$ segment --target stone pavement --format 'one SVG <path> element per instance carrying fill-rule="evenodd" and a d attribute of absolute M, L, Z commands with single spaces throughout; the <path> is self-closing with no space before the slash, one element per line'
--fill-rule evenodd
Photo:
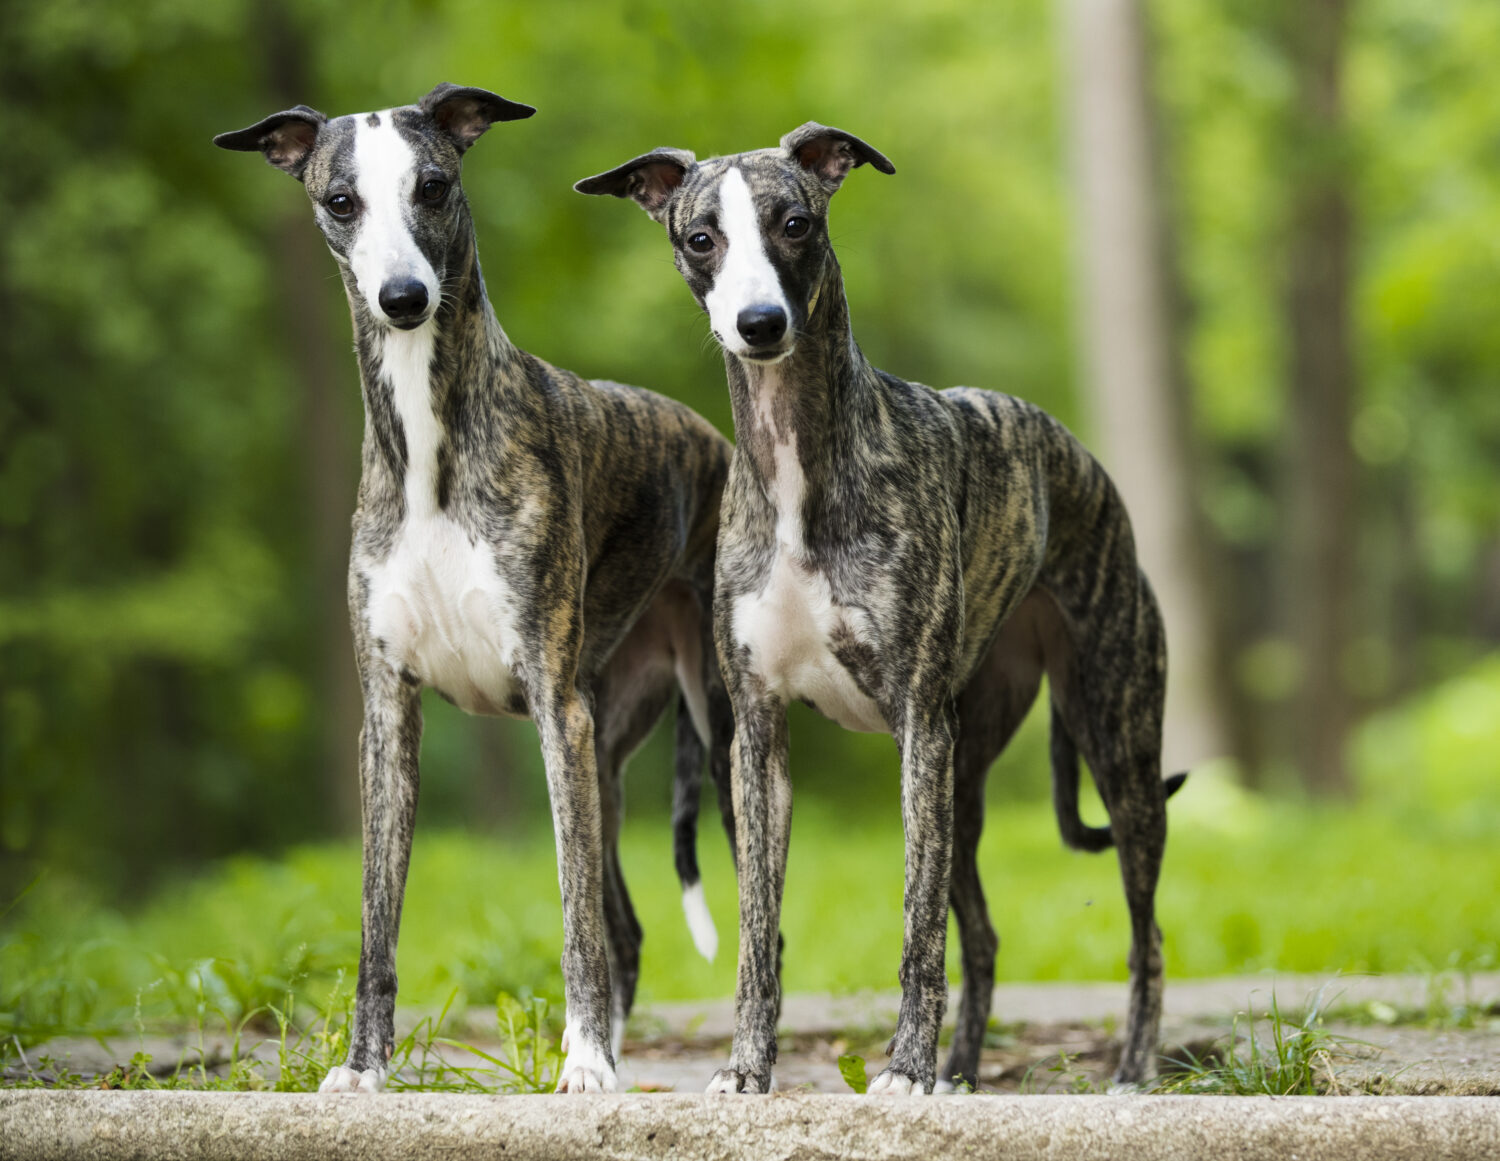
<path fill-rule="evenodd" d="M 1465 1161 L 1500 1156 L 1500 1102 L 1482 1099 L 1394 1097 L 1302 1098 L 975 1096 L 884 1098 L 798 1094 L 746 1097 L 635 1095 L 579 1097 L 404 1094 L 321 1096 L 309 1094 L 0 1090 L 0 1161 L 102 1161 L 146 1157 L 169 1161 L 352 1159 L 504 1158 L 508 1161 L 669 1157 L 678 1160 L 818 1158 L 847 1160 L 976 1157 L 1026 1161 L 1034 1159 L 1169 1161 L 1188 1158 L 1295 1161 Z"/>

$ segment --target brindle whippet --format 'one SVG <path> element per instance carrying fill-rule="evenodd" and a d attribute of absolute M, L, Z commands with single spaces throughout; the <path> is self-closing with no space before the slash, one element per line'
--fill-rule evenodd
<path fill-rule="evenodd" d="M 714 661 L 709 613 L 718 512 L 729 459 L 729 444 L 690 409 L 639 388 L 582 379 L 517 349 L 495 319 L 478 264 L 472 219 L 460 182 L 460 157 L 494 122 L 529 117 L 535 110 L 480 89 L 443 84 L 413 105 L 331 119 L 302 105 L 214 140 L 225 148 L 257 152 L 302 182 L 347 288 L 367 418 L 349 574 L 349 600 L 364 702 L 360 755 L 364 850 L 362 946 L 350 1052 L 323 1082 L 323 1091 L 378 1090 L 392 1055 L 396 941 L 417 800 L 421 688 L 427 684 L 470 713 L 528 715 L 539 725 L 555 830 L 564 922 L 563 970 L 568 1014 L 558 1092 L 612 1090 L 619 1041 L 636 986 L 641 936 L 615 853 L 621 813 L 620 769 L 675 696 L 678 700 L 677 860 L 696 942 L 711 957 L 714 937 L 692 853 L 699 773 L 705 743 L 727 809 L 727 756 L 733 720 Z"/>
<path fill-rule="evenodd" d="M 584 193 L 631 197 L 666 228 L 681 271 L 724 351 L 738 445 L 725 492 L 715 592 L 715 637 L 736 720 L 732 762 L 741 909 L 736 1031 L 728 1067 L 715 1074 L 709 1092 L 768 1092 L 776 1053 L 776 945 L 791 817 L 785 705 L 798 698 L 849 729 L 890 732 L 900 750 L 906 855 L 902 1001 L 888 1066 L 870 1085 L 871 1093 L 931 1092 L 937 1083 L 974 1082 L 990 1005 L 996 943 L 976 868 L 986 771 L 1024 717 L 1046 672 L 1051 686 L 1054 797 L 1063 839 L 1076 848 L 1117 848 L 1132 925 L 1130 1001 L 1117 1083 L 1137 1085 L 1153 1072 L 1163 975 L 1153 899 L 1166 837 L 1165 798 L 1181 781 L 1161 778 L 1160 753 L 1166 658 L 1161 616 L 1136 558 L 1126 509 L 1103 469 L 1061 424 L 1035 407 L 1003 394 L 965 388 L 938 392 L 873 368 L 852 338 L 843 282 L 827 231 L 828 203 L 851 169 L 868 162 L 886 174 L 895 169 L 882 154 L 848 133 L 809 122 L 771 148 L 699 162 L 685 150 L 659 149 L 576 185 Z M 934 1063 L 947 992 L 943 954 L 950 898 L 962 942 L 963 992 L 950 1059 L 940 1078 Z M 1086 827 L 1077 811 L 1079 750 L 1089 763 L 1110 818 L 1109 828 Z"/>

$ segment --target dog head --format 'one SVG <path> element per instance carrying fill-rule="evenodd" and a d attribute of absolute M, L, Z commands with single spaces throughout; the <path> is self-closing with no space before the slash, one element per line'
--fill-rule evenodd
<path fill-rule="evenodd" d="M 460 183 L 460 157 L 494 122 L 530 117 L 536 110 L 481 89 L 440 84 L 415 105 L 331 119 L 305 105 L 277 113 L 248 128 L 214 137 L 214 143 L 226 149 L 263 152 L 268 162 L 305 183 L 317 223 L 346 276 L 346 284 L 357 293 L 377 324 L 411 330 L 427 322 L 437 310 L 451 246 L 469 218 Z"/>
<path fill-rule="evenodd" d="M 632 198 L 668 230 L 677 266 L 709 318 L 715 337 L 726 351 L 748 361 L 769 364 L 788 358 L 815 308 L 832 255 L 826 224 L 829 202 L 850 170 L 868 162 L 883 173 L 894 173 L 894 167 L 884 155 L 849 133 L 810 122 L 786 135 L 778 147 L 698 162 L 691 152 L 661 148 L 575 185 L 578 192 Z"/>

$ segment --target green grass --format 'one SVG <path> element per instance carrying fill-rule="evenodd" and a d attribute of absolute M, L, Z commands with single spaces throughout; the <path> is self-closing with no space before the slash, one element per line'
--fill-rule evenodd
<path fill-rule="evenodd" d="M 1158 899 L 1169 976 L 1205 976 L 1261 970 L 1373 972 L 1432 969 L 1458 955 L 1471 964 L 1494 957 L 1496 835 L 1455 822 L 1260 802 L 1208 776 L 1173 800 L 1171 838 Z M 284 1004 L 288 989 L 313 999 L 357 963 L 360 853 L 352 843 L 299 849 L 280 861 L 239 858 L 163 893 L 131 916 L 95 904 L 77 884 L 45 877 L 0 923 L 0 1037 L 31 1043 L 57 1032 L 104 1031 L 141 1020 L 191 1022 L 204 1010 L 234 1017 Z M 504 845 L 464 833 L 418 834 L 413 855 L 398 963 L 402 1002 L 435 1009 L 457 988 L 469 1002 L 490 1003 L 500 991 L 558 996 L 561 925 L 550 835 Z M 1009 980 L 1124 979 L 1128 928 L 1114 857 L 1066 853 L 1045 805 L 1018 804 L 992 810 L 981 849 L 982 870 L 1002 947 L 997 971 Z M 895 988 L 901 938 L 902 841 L 898 823 L 850 832 L 832 812 L 806 807 L 795 814 L 784 916 L 786 988 L 797 991 Z M 733 995 L 735 956 L 735 880 L 721 834 L 706 829 L 701 846 L 707 894 L 723 938 L 716 964 L 697 957 L 682 919 L 665 825 L 645 821 L 626 827 L 622 855 L 646 937 L 640 995 L 645 1002 Z M 950 970 L 956 978 L 956 939 L 950 941 Z"/>
<path fill-rule="evenodd" d="M 315 1092 L 330 1069 L 346 1059 L 352 1025 L 353 998 L 340 979 L 307 1020 L 297 1022 L 295 992 L 285 995 L 286 1008 L 255 1009 L 236 1017 L 213 1006 L 198 1012 L 174 1061 L 157 1061 L 144 1047 L 103 1074 L 86 1074 L 44 1051 L 29 1055 L 17 1034 L 0 1054 L 11 1074 L 5 1083 L 15 1087 Z M 425 1017 L 394 1046 L 387 1085 L 392 1091 L 522 1094 L 554 1091 L 564 1059 L 559 1044 L 560 1020 L 546 999 L 534 996 L 524 1003 L 502 992 L 495 1006 L 496 1026 L 488 1040 L 499 1042 L 497 1051 L 487 1051 L 447 1034 L 449 1017 L 461 994 L 456 989 L 438 1013 Z M 260 1016 L 275 1020 L 276 1032 L 269 1055 L 255 1051 L 264 1046 L 252 1027 Z M 227 1037 L 227 1050 L 208 1051 L 208 1040 Z M 138 1019 L 134 1030 L 144 1038 L 147 1025 Z"/>
<path fill-rule="evenodd" d="M 1174 1094 L 1308 1096 L 1339 1092 L 1336 1065 L 1350 1059 L 1362 1042 L 1331 1032 L 1324 1026 L 1326 989 L 1310 996 L 1300 1016 L 1284 1014 L 1273 992 L 1262 1031 L 1253 1015 L 1245 1017 L 1243 1036 L 1239 1015 L 1227 1042 L 1217 1052 L 1204 1059 L 1190 1057 L 1156 1083 L 1155 1091 Z"/>
<path fill-rule="evenodd" d="M 1263 1095 L 1282 1096 L 1341 1095 L 1350 1090 L 1341 1087 L 1337 1073 L 1338 1066 L 1356 1058 L 1365 1043 L 1327 1029 L 1331 984 L 1308 996 L 1300 1015 L 1284 1012 L 1273 989 L 1268 1009 L 1260 1013 L 1236 1013 L 1231 1032 L 1201 1057 L 1190 1053 L 1185 1058 L 1163 1061 L 1162 1074 L 1147 1086 L 1148 1091 L 1165 1094 L 1235 1096 Z M 1022 1077 L 1017 1090 L 1024 1094 L 1049 1093 L 1085 1094 L 1111 1091 L 1111 1086 L 1081 1065 L 1076 1055 L 1065 1052 L 1033 1064 Z M 863 1076 L 863 1061 L 858 1063 L 859 1076 Z"/>

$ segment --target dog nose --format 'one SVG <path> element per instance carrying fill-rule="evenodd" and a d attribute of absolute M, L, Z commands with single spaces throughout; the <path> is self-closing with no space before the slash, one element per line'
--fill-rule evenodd
<path fill-rule="evenodd" d="M 737 329 L 746 343 L 753 347 L 765 347 L 779 341 L 786 332 L 787 322 L 785 311 L 778 306 L 752 306 L 741 311 L 737 317 Z"/>
<path fill-rule="evenodd" d="M 393 322 L 404 322 L 417 318 L 425 312 L 428 304 L 428 294 L 425 285 L 415 278 L 397 282 L 389 282 L 382 286 L 379 295 L 379 304 L 382 310 Z"/>

